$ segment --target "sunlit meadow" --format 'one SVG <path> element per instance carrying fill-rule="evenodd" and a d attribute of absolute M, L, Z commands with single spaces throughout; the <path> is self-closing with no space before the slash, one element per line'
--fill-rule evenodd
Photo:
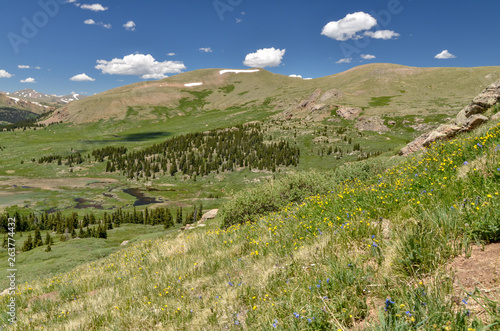
<path fill-rule="evenodd" d="M 471 245 L 500 241 L 499 193 L 500 167 L 500 122 L 448 142 L 434 144 L 426 151 L 406 159 L 390 162 L 398 164 L 369 179 L 354 179 L 341 182 L 322 195 L 312 196 L 299 203 L 290 203 L 278 212 L 262 216 L 256 222 L 222 227 L 216 221 L 190 231 L 171 233 L 159 239 L 144 241 L 121 250 L 105 258 L 56 277 L 22 285 L 18 295 L 19 319 L 15 330 L 132 330 L 158 329 L 201 330 L 239 329 L 250 330 L 347 330 L 353 328 L 375 330 L 490 330 L 500 328 L 500 305 L 498 293 L 487 296 L 479 291 L 454 293 L 452 273 L 445 267 L 452 257 L 470 253 Z M 473 301 L 481 308 L 481 314 L 470 307 Z M 459 295 L 458 304 L 451 297 Z"/>

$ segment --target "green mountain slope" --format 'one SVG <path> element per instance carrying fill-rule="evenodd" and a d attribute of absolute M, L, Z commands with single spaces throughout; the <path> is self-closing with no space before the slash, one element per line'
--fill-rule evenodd
<path fill-rule="evenodd" d="M 14 123 L 35 118 L 39 115 L 47 112 L 53 109 L 39 104 L 28 101 L 15 98 L 0 93 L 0 122 Z"/>
<path fill-rule="evenodd" d="M 261 68 L 258 72 L 244 73 L 228 73 L 220 74 L 220 69 L 203 69 L 177 75 L 158 81 L 137 83 L 107 91 L 70 104 L 58 110 L 50 121 L 59 121 L 81 123 L 96 121 L 101 119 L 156 118 L 161 114 L 171 117 L 194 112 L 222 109 L 233 107 L 245 108 L 261 106 L 272 106 L 281 111 L 295 111 L 303 100 L 307 100 L 313 92 L 319 89 L 319 100 L 327 106 L 342 105 L 362 107 L 365 115 L 395 114 L 399 116 L 407 115 L 455 112 L 463 105 L 486 86 L 500 77 L 500 67 L 456 68 L 416 68 L 390 64 L 370 64 L 357 67 L 339 74 L 311 80 L 305 80 L 271 73 Z M 199 86 L 184 86 L 192 83 L 203 83 Z M 326 93 L 332 90 L 338 91 L 337 95 Z M 385 97 L 386 102 L 380 103 L 381 97 Z"/>

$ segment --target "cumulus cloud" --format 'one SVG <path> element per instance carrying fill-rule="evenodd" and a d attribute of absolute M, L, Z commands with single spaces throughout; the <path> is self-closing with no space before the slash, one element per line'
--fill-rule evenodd
<path fill-rule="evenodd" d="M 341 41 L 346 41 L 344 40 L 359 38 L 357 34 L 359 32 L 369 30 L 377 25 L 377 20 L 369 14 L 362 12 L 355 12 L 347 15 L 343 18 L 337 21 L 330 22 L 324 26 L 321 34 L 333 39 Z"/>
<path fill-rule="evenodd" d="M 203 47 L 198 49 L 202 52 L 208 53 L 212 53 L 214 51 L 210 48 L 212 47 Z"/>
<path fill-rule="evenodd" d="M 73 77 L 70 78 L 71 81 L 81 82 L 86 81 L 94 81 L 96 80 L 90 77 L 84 73 L 73 76 Z"/>
<path fill-rule="evenodd" d="M 243 63 L 245 65 L 251 67 L 258 67 L 262 68 L 269 67 L 275 67 L 280 65 L 282 61 L 284 54 L 285 56 L 286 49 L 281 50 L 273 48 L 267 48 L 258 50 L 254 53 L 247 54 Z"/>
<path fill-rule="evenodd" d="M 374 32 L 372 31 L 367 31 L 363 34 L 366 36 L 376 39 L 381 39 L 385 40 L 394 39 L 400 36 L 401 35 L 395 32 L 396 31 L 388 30 L 379 30 Z"/>
<path fill-rule="evenodd" d="M 434 56 L 436 57 L 433 58 L 440 59 L 449 59 L 456 58 L 456 56 L 452 54 L 447 50 L 443 50 L 442 52 Z"/>
<path fill-rule="evenodd" d="M 88 19 L 84 21 L 84 24 L 91 25 L 95 25 L 102 26 L 107 29 L 111 29 L 112 27 L 112 25 L 110 24 L 106 24 L 102 22 L 96 22 L 92 19 Z"/>
<path fill-rule="evenodd" d="M 334 63 L 339 64 L 346 64 L 351 63 L 352 59 L 353 58 L 345 58 L 341 59 Z"/>
<path fill-rule="evenodd" d="M 376 57 L 376 56 L 369 54 L 362 54 L 361 57 L 362 59 L 367 60 L 375 59 Z"/>
<path fill-rule="evenodd" d="M 9 78 L 13 77 L 13 75 L 2 69 L 0 69 L 0 78 Z"/>
<path fill-rule="evenodd" d="M 186 69 L 185 65 L 180 61 L 168 61 L 160 62 L 156 61 L 152 55 L 148 54 L 147 55 L 141 54 L 130 54 L 121 59 L 116 58 L 110 61 L 102 60 L 97 60 L 97 64 L 95 68 L 102 71 L 103 74 L 120 75 L 130 75 L 139 76 L 143 79 L 159 79 L 166 78 L 168 73 L 179 73 Z"/>
<path fill-rule="evenodd" d="M 123 25 L 124 28 L 129 31 L 135 31 L 136 26 L 135 22 L 131 21 L 129 21 Z"/>
<path fill-rule="evenodd" d="M 27 78 L 23 80 L 19 81 L 22 83 L 36 83 L 36 80 L 34 78 L 30 77 L 28 78 Z"/>
<path fill-rule="evenodd" d="M 368 31 L 377 25 L 377 20 L 369 14 L 364 12 L 356 12 L 348 15 L 337 21 L 331 21 L 324 26 L 321 34 L 338 41 L 345 41 L 349 39 L 359 39 L 365 37 L 370 37 L 376 39 L 383 39 L 387 40 L 396 38 L 400 36 L 398 33 L 388 30 Z"/>
<path fill-rule="evenodd" d="M 32 68 L 28 65 L 18 65 L 18 68 L 21 69 L 29 69 Z"/>
<path fill-rule="evenodd" d="M 289 76 L 289 77 L 296 78 L 302 78 L 302 76 L 300 75 L 292 74 L 290 75 Z"/>
<path fill-rule="evenodd" d="M 85 9 L 97 12 L 100 11 L 104 11 L 108 10 L 108 7 L 104 7 L 104 6 L 98 3 L 96 4 L 84 4 L 80 6 L 81 9 Z"/>

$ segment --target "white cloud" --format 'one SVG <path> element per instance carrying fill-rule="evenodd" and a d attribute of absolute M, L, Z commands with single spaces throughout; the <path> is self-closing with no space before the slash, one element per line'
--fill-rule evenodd
<path fill-rule="evenodd" d="M 36 80 L 34 78 L 30 77 L 26 79 L 19 81 L 22 83 L 36 83 Z"/>
<path fill-rule="evenodd" d="M 36 66 L 35 69 L 40 70 L 42 68 L 40 66 Z"/>
<path fill-rule="evenodd" d="M 345 58 L 341 59 L 335 62 L 337 64 L 346 64 L 351 63 L 352 59 L 353 58 Z"/>
<path fill-rule="evenodd" d="M 91 25 L 95 25 L 102 26 L 107 29 L 111 29 L 112 27 L 112 25 L 110 24 L 106 24 L 102 22 L 96 22 L 92 19 L 88 19 L 84 21 L 84 24 Z"/>
<path fill-rule="evenodd" d="M 376 56 L 369 54 L 362 54 L 361 57 L 362 59 L 367 60 L 375 59 L 376 57 Z"/>
<path fill-rule="evenodd" d="M 18 68 L 21 69 L 30 69 L 32 68 L 28 65 L 18 65 Z"/>
<path fill-rule="evenodd" d="M 336 40 L 343 41 L 350 39 L 355 39 L 360 37 L 356 34 L 362 31 L 369 30 L 377 25 L 377 20 L 369 14 L 362 12 L 357 12 L 347 15 L 338 21 L 334 21 L 330 22 L 324 26 L 321 34 Z"/>
<path fill-rule="evenodd" d="M 208 53 L 212 53 L 214 51 L 210 48 L 212 47 L 203 47 L 198 49 L 202 52 Z"/>
<path fill-rule="evenodd" d="M 286 49 L 281 50 L 273 48 L 267 48 L 258 50 L 254 53 L 247 54 L 243 63 L 245 65 L 251 67 L 259 67 L 263 68 L 268 67 L 275 67 L 280 65 L 282 61 L 284 54 L 285 56 Z"/>
<path fill-rule="evenodd" d="M 129 21 L 123 25 L 124 28 L 129 31 L 135 31 L 136 26 L 135 22 L 131 21 Z"/>
<path fill-rule="evenodd" d="M 100 4 L 96 3 L 98 4 L 84 4 L 79 7 L 82 9 L 86 9 L 97 12 L 100 11 L 104 11 L 108 10 L 108 7 L 105 7 Z"/>
<path fill-rule="evenodd" d="M 239 18 L 236 18 L 236 23 L 241 23 L 243 20 Z"/>
<path fill-rule="evenodd" d="M 386 30 L 379 30 L 374 32 L 372 31 L 367 31 L 363 34 L 366 36 L 376 39 L 381 39 L 385 40 L 394 39 L 400 36 L 401 35 L 395 32 L 396 31 Z"/>
<path fill-rule="evenodd" d="M 452 54 L 447 50 L 443 50 L 442 52 L 434 56 L 436 57 L 433 58 L 440 59 L 449 59 L 456 58 L 456 56 Z"/>
<path fill-rule="evenodd" d="M 9 78 L 13 77 L 13 75 L 2 69 L 0 69 L 0 78 Z"/>
<path fill-rule="evenodd" d="M 171 53 L 168 53 L 165 55 L 170 56 L 174 56 L 177 54 L 173 52 L 169 52 Z"/>
<path fill-rule="evenodd" d="M 152 55 L 148 54 L 147 55 L 141 54 L 130 54 L 121 59 L 116 58 L 110 61 L 102 60 L 97 60 L 97 64 L 94 68 L 101 70 L 103 74 L 120 75 L 132 75 L 139 76 L 143 79 L 160 79 L 165 78 L 167 73 L 179 73 L 186 69 L 185 65 L 180 61 L 168 61 L 160 62 L 156 61 Z"/>
<path fill-rule="evenodd" d="M 377 20 L 372 16 L 364 12 L 356 12 L 348 15 L 337 21 L 330 22 L 324 26 L 321 34 L 333 39 L 340 41 L 345 41 L 349 39 L 359 39 L 365 37 L 370 37 L 376 39 L 385 39 L 383 40 L 395 39 L 401 35 L 391 30 L 368 31 L 377 25 Z M 362 31 L 366 31 L 364 33 L 360 34 Z"/>
<path fill-rule="evenodd" d="M 290 75 L 289 76 L 289 77 L 296 78 L 302 78 L 302 76 L 300 75 L 292 74 Z"/>
<path fill-rule="evenodd" d="M 73 77 L 70 78 L 71 81 L 81 82 L 86 81 L 94 81 L 96 80 L 90 77 L 84 73 L 73 76 Z"/>

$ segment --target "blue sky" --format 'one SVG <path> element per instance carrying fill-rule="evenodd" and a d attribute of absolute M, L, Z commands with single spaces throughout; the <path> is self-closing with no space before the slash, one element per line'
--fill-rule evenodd
<path fill-rule="evenodd" d="M 11 92 L 25 88 L 32 88 L 41 92 L 59 94 L 75 92 L 89 95 L 120 86 L 149 79 L 157 79 L 183 72 L 205 68 L 225 68 L 240 69 L 260 66 L 279 74 L 316 78 L 337 73 L 365 63 L 393 63 L 422 67 L 452 66 L 465 67 L 500 65 L 500 31 L 498 27 L 500 1 L 486 0 L 348 0 L 267 0 L 143 0 L 84 0 L 1 0 L 0 8 L 0 91 Z"/>

